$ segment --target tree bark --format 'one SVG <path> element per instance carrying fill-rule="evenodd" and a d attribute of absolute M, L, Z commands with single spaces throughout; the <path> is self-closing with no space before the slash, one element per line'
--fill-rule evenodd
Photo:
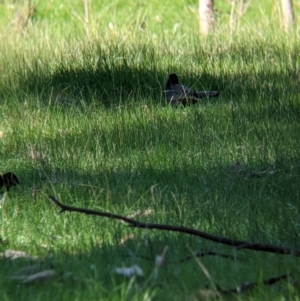
<path fill-rule="evenodd" d="M 214 4 L 213 0 L 199 0 L 199 18 L 200 32 L 204 35 L 208 35 L 211 31 L 213 27 L 214 23 Z"/>
<path fill-rule="evenodd" d="M 292 0 L 281 0 L 282 16 L 282 20 L 284 28 L 286 31 L 293 26 L 294 22 L 294 17 Z"/>

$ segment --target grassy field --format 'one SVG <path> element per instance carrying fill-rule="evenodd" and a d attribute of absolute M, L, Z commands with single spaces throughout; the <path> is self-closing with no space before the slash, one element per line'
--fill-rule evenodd
<path fill-rule="evenodd" d="M 206 39 L 198 35 L 197 20 L 197 1 L 132 1 L 130 6 L 127 1 L 91 1 L 87 23 L 82 1 L 39 1 L 26 23 L 20 21 L 28 11 L 27 1 L 0 1 L 0 171 L 14 171 L 22 184 L 2 197 L 0 235 L 1 300 L 196 300 L 197 292 L 207 287 L 214 289 L 211 279 L 223 289 L 233 288 L 247 282 L 257 281 L 259 285 L 250 292 L 221 297 L 226 300 L 299 300 L 299 259 L 292 256 L 235 249 L 203 239 L 177 233 L 136 229 L 114 220 L 71 213 L 58 214 L 59 210 L 48 199 L 49 193 L 66 204 L 128 216 L 141 210 L 135 218 L 141 221 L 185 226 L 229 238 L 299 249 L 300 119 L 299 85 L 300 77 L 300 46 L 298 29 L 289 33 L 282 32 L 279 22 L 279 8 L 270 1 L 253 1 L 243 16 L 230 26 L 230 6 L 215 0 L 218 25 L 214 34 Z M 175 109 L 167 104 L 163 96 L 168 73 L 178 73 L 182 82 L 196 88 L 220 90 L 220 98 L 204 100 L 195 106 Z M 38 265 L 40 271 L 52 269 L 57 273 L 46 281 L 26 285 L 12 278 L 23 268 Z M 135 265 L 143 269 L 144 277 L 125 278 L 115 273 L 113 269 Z M 298 282 L 283 280 L 271 286 L 262 286 L 262 280 L 285 274 L 291 275 Z M 211 250 L 229 255 L 237 259 L 210 256 L 194 259 L 191 255 L 204 250 Z M 4 256 L 7 250 L 24 251 L 32 257 L 12 260 Z M 155 258 L 165 250 L 166 263 L 155 274 Z M 201 262 L 211 276 L 205 275 Z M 143 210 L 150 210 L 147 216 L 142 215 Z M 296 15 L 300 7 L 295 3 Z"/>

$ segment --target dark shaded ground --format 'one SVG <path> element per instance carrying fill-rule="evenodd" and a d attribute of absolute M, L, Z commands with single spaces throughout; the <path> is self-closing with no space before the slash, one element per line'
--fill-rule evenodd
<path fill-rule="evenodd" d="M 204 70 L 206 65 L 210 64 L 208 60 L 209 54 L 198 45 L 193 54 L 187 55 L 182 55 L 182 66 L 173 68 L 172 56 L 165 58 L 157 57 L 154 46 L 140 45 L 132 48 L 131 53 L 126 53 L 120 49 L 109 49 L 116 54 L 107 54 L 101 47 L 83 50 L 82 56 L 82 62 L 73 67 L 62 60 L 54 72 L 50 74 L 49 67 L 41 65 L 37 57 L 37 62 L 33 62 L 31 68 L 21 69 L 14 74 L 14 83 L 16 92 L 21 91 L 28 95 L 32 95 L 45 100 L 48 105 L 50 95 L 53 102 L 78 104 L 83 101 L 87 103 L 95 100 L 106 107 L 126 104 L 130 103 L 134 104 L 142 99 L 157 103 L 165 103 L 163 96 L 168 75 L 175 72 L 179 75 L 180 82 L 187 85 L 191 85 L 199 90 L 207 89 L 220 91 L 221 100 L 239 102 L 241 97 L 252 102 L 256 97 L 272 103 L 277 106 L 290 97 L 298 97 L 300 91 L 299 84 L 300 77 L 297 65 L 297 58 L 299 51 L 296 47 L 285 54 L 281 46 L 258 43 L 253 45 L 239 44 L 230 46 L 224 51 L 220 50 L 216 51 L 216 58 L 212 63 L 216 70 L 215 74 L 210 74 L 206 72 L 199 73 L 188 67 L 189 62 L 203 62 Z M 244 66 L 234 74 L 227 68 L 230 63 Z M 9 93 L 10 86 L 2 87 L 2 94 Z M 97 63 L 91 63 L 91 58 L 97 57 Z M 162 63 L 169 67 L 162 69 Z M 245 70 L 254 70 L 249 72 Z"/>

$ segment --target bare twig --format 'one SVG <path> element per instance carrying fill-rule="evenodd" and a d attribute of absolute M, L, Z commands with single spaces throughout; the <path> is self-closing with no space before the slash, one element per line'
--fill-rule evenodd
<path fill-rule="evenodd" d="M 234 294 L 238 294 L 246 292 L 249 290 L 253 289 L 258 286 L 261 282 L 246 282 L 237 287 L 232 288 L 228 289 L 223 289 L 213 282 L 213 280 L 209 278 L 213 287 L 214 287 L 214 290 L 207 289 L 199 290 L 196 295 L 197 296 L 199 300 L 210 300 L 223 299 L 222 297 L 226 295 Z M 272 285 L 276 283 L 281 280 L 286 279 L 290 277 L 293 279 L 292 276 L 286 275 L 280 275 L 282 276 L 272 277 L 267 279 L 262 282 L 261 284 L 266 285 Z"/>
<path fill-rule="evenodd" d="M 219 236 L 214 235 L 194 229 L 181 226 L 176 226 L 164 224 L 146 223 L 140 222 L 127 217 L 107 212 L 104 212 L 69 206 L 63 204 L 56 199 L 52 196 L 49 196 L 49 199 L 59 207 L 61 208 L 61 213 L 66 211 L 75 212 L 91 215 L 100 216 L 114 219 L 121 220 L 127 223 L 132 227 L 148 229 L 154 229 L 166 231 L 176 232 L 188 234 L 219 243 L 227 245 L 234 247 L 238 250 L 243 249 L 248 249 L 258 251 L 280 254 L 292 255 L 295 256 L 300 257 L 300 250 L 294 250 L 289 248 L 273 245 L 264 244 L 256 243 L 250 243 L 245 241 L 237 240 Z"/>
<path fill-rule="evenodd" d="M 174 260 L 170 261 L 169 259 L 168 264 L 170 264 L 183 263 L 192 259 L 208 256 L 215 256 L 223 258 L 230 259 L 236 261 L 244 261 L 244 259 L 242 258 L 238 258 L 235 256 L 230 255 L 218 252 L 211 250 L 203 250 L 203 251 L 195 253 L 191 255 L 186 256 L 178 260 Z M 149 256 L 134 254 L 134 257 L 149 261 L 153 261 L 153 258 Z M 132 257 L 133 255 L 129 254 L 131 255 L 123 255 L 127 257 L 129 256 Z"/>
<path fill-rule="evenodd" d="M 179 260 L 179 262 L 183 262 L 196 258 L 207 256 L 216 256 L 224 258 L 229 259 L 240 261 L 242 261 L 244 260 L 240 258 L 236 258 L 236 256 L 234 256 L 218 252 L 211 250 L 203 250 L 203 251 L 195 253 L 196 254 L 189 255 Z"/>
<path fill-rule="evenodd" d="M 255 287 L 260 283 L 258 282 L 245 282 L 245 283 L 235 288 L 234 288 L 223 290 L 218 287 L 218 291 L 223 294 L 240 293 L 242 293 Z M 267 279 L 262 282 L 263 285 L 272 285 L 276 283 L 281 280 L 288 278 L 288 275 L 280 275 L 282 276 L 272 277 Z"/>

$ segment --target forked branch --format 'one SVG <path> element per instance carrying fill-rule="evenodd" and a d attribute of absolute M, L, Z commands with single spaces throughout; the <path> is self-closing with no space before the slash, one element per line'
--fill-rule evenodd
<path fill-rule="evenodd" d="M 248 249 L 258 251 L 280 254 L 292 255 L 295 256 L 300 257 L 300 250 L 295 250 L 288 248 L 274 245 L 255 243 L 250 243 L 245 241 L 239 240 L 230 239 L 225 237 L 218 236 L 203 232 L 195 229 L 189 228 L 182 226 L 176 226 L 165 224 L 146 223 L 140 222 L 130 218 L 123 216 L 107 212 L 103 212 L 94 210 L 69 206 L 64 204 L 60 202 L 52 196 L 49 195 L 49 199 L 61 209 L 61 213 L 66 211 L 82 213 L 85 214 L 105 217 L 113 219 L 121 220 L 129 224 L 131 227 L 149 229 L 155 229 L 159 230 L 183 233 L 203 238 L 204 239 L 231 246 L 236 248 L 236 250 L 244 249 Z"/>

